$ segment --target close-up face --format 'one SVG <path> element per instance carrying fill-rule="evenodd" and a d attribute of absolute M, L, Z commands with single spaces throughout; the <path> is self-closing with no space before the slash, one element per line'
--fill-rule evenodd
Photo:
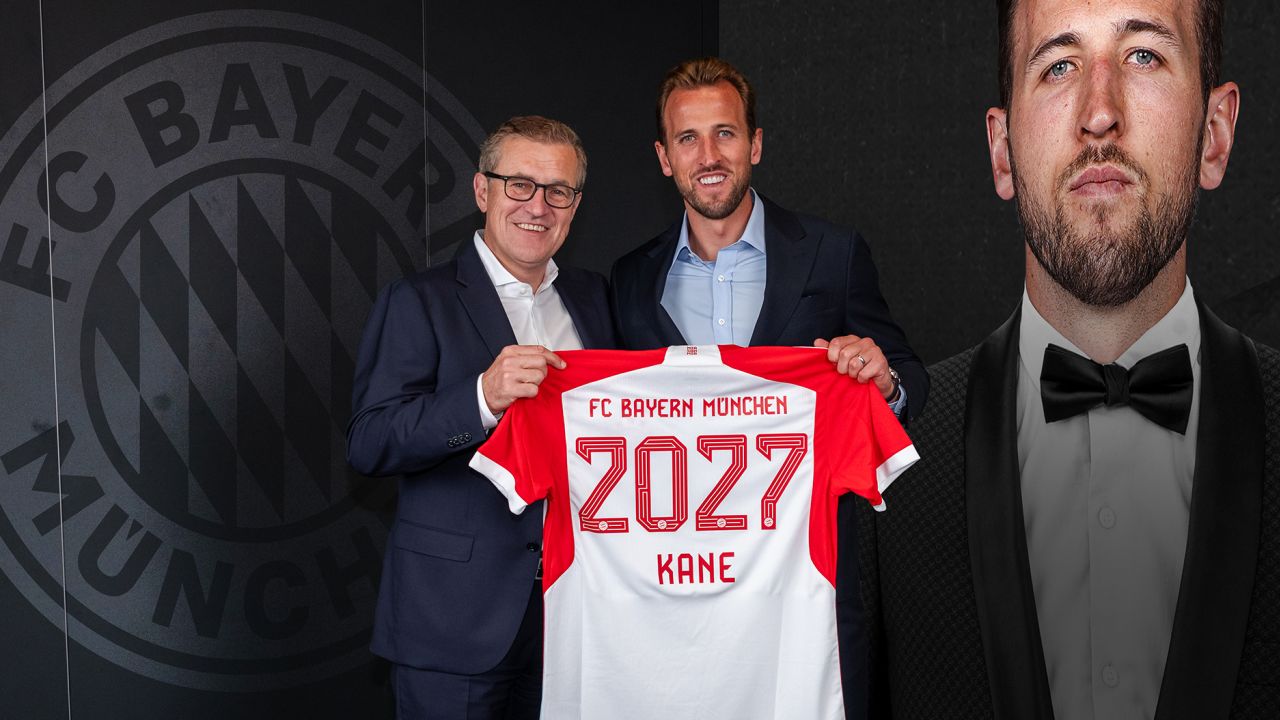
<path fill-rule="evenodd" d="M 1122 0 L 1115 2 L 1084 2 L 1080 0 L 1019 0 L 1012 19 L 1011 92 L 1007 114 L 995 109 L 987 115 L 997 192 L 1006 199 L 1016 197 L 1028 246 L 1051 277 L 1081 301 L 1110 307 L 1128 302 L 1147 286 L 1180 248 L 1193 217 L 1198 186 L 1205 181 L 1201 169 L 1202 142 L 1206 134 L 1206 110 L 1201 88 L 1195 0 Z M 1007 152 L 1007 171 L 1001 176 L 1000 159 Z"/>
<path fill-rule="evenodd" d="M 513 200 L 505 193 L 503 181 L 477 173 L 474 177 L 473 184 L 477 206 L 485 215 L 485 242 L 502 264 L 516 276 L 528 282 L 522 275 L 541 278 L 545 264 L 562 245 L 581 199 L 581 194 L 576 196 L 571 207 L 558 209 L 546 203 L 545 189 L 539 188 L 530 199 L 523 201 Z M 576 187 L 580 169 L 574 149 L 568 144 L 536 142 L 517 135 L 502 141 L 494 173 L 505 176 L 518 176 L 542 184 L 555 184 Z"/>
<path fill-rule="evenodd" d="M 721 82 L 715 85 L 678 89 L 670 94 L 664 108 L 664 142 L 654 143 L 663 173 L 673 178 L 688 210 L 712 219 L 724 219 L 741 204 L 750 184 L 751 167 L 760 161 L 763 133 L 758 127 L 753 134 L 748 128 L 744 102 L 729 83 Z"/>

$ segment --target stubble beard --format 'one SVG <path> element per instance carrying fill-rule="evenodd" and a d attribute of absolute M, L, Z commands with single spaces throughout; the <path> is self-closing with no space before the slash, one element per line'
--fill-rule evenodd
<path fill-rule="evenodd" d="M 1109 163 L 1124 167 L 1137 176 L 1142 187 L 1148 187 L 1147 175 L 1119 146 L 1109 145 L 1086 147 L 1055 181 L 1053 209 L 1046 207 L 1027 188 L 1016 169 L 1011 148 L 1010 153 L 1019 217 L 1026 243 L 1039 263 L 1055 282 L 1080 302 L 1097 307 L 1117 307 L 1130 302 L 1149 286 L 1173 258 L 1184 242 L 1194 219 L 1198 197 L 1197 177 L 1199 146 L 1168 193 L 1163 194 L 1152 208 L 1144 193 L 1139 199 L 1142 209 L 1133 221 L 1113 231 L 1105 226 L 1113 208 L 1100 203 L 1093 212 L 1094 227 L 1083 233 L 1068 217 L 1063 192 L 1070 178 L 1089 165 Z"/>
<path fill-rule="evenodd" d="M 721 220 L 732 214 L 740 205 L 747 193 L 750 183 L 750 170 L 741 175 L 729 175 L 730 179 L 725 181 L 731 183 L 729 195 L 722 201 L 715 203 L 705 201 L 698 196 L 699 183 L 693 179 L 688 186 L 679 188 L 684 201 L 696 212 L 703 217 L 713 220 Z M 714 167 L 710 170 L 720 169 Z M 700 173 L 705 171 L 700 169 Z"/>

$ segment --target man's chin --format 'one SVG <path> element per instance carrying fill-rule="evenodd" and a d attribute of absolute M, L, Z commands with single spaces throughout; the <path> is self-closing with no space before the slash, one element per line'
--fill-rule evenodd
<path fill-rule="evenodd" d="M 695 192 L 684 196 L 688 205 L 700 215 L 712 220 L 722 220 L 731 215 L 739 206 L 745 197 L 745 193 L 736 197 L 728 197 L 718 200 L 713 200 L 701 197 Z"/>

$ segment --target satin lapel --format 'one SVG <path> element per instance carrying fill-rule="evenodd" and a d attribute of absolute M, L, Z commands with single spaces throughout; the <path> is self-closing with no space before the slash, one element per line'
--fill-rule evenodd
<path fill-rule="evenodd" d="M 1019 310 L 980 346 L 974 356 L 967 394 L 965 424 L 965 493 L 971 567 L 986 666 L 996 718 L 1011 720 L 1051 719 L 1053 715 L 1030 576 L 1017 457 L 1015 408 L 1017 395 Z"/>
<path fill-rule="evenodd" d="M 805 287 L 817 248 L 817 243 L 801 243 L 807 233 L 794 214 L 759 196 L 764 206 L 766 257 L 766 281 L 763 302 L 750 342 L 751 346 L 776 344 L 792 315 Z"/>
<path fill-rule="evenodd" d="M 1251 342 L 1200 305 L 1201 332 L 1200 413 L 1186 553 L 1172 632 L 1156 715 L 1157 720 L 1188 720 L 1229 716 L 1247 626 L 1259 543 L 1264 462 L 1264 418 L 1263 393 L 1256 353 Z"/>
<path fill-rule="evenodd" d="M 647 257 L 649 264 L 648 273 L 653 279 L 652 284 L 646 288 L 647 292 L 642 299 L 644 306 L 633 311 L 651 313 L 656 323 L 654 328 L 660 345 L 667 346 L 688 344 L 661 302 L 665 289 L 667 275 L 673 263 L 676 247 L 684 218 L 682 217 L 665 232 L 662 241 Z M 632 309 L 622 308 L 618 312 L 630 312 Z"/>
<path fill-rule="evenodd" d="M 500 300 L 472 242 L 466 241 L 456 257 L 457 269 L 458 297 L 492 356 L 496 358 L 504 347 L 517 342 Z"/>
<path fill-rule="evenodd" d="M 608 325 L 609 319 L 600 317 L 603 306 L 590 302 L 590 290 L 577 281 L 578 276 L 567 274 L 562 272 L 554 282 L 557 293 L 572 321 L 584 348 L 610 348 Z"/>

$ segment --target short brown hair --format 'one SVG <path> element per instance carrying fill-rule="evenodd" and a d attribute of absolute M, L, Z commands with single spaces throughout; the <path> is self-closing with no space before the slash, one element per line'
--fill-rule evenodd
<path fill-rule="evenodd" d="M 657 131 L 657 140 L 665 144 L 664 111 L 665 105 L 671 93 L 676 90 L 716 85 L 721 82 L 728 82 L 742 99 L 745 108 L 748 131 L 753 135 L 756 129 L 755 112 L 755 96 L 754 91 L 749 83 L 739 70 L 729 63 L 717 57 L 707 57 L 684 61 L 668 71 L 659 88 L 656 111 Z"/>
<path fill-rule="evenodd" d="M 1197 34 L 1200 52 L 1200 72 L 1203 98 L 1207 101 L 1209 91 L 1218 84 L 1221 62 L 1222 40 L 1222 21 L 1224 0 L 1197 0 Z M 1001 107 L 1008 109 L 1011 98 L 1012 84 L 1012 18 L 1018 0 L 997 0 L 999 43 L 998 69 L 1000 88 Z"/>
<path fill-rule="evenodd" d="M 517 136 L 536 142 L 548 144 L 564 144 L 572 147 L 577 157 L 579 168 L 577 187 L 582 188 L 585 183 L 587 168 L 587 158 L 584 147 L 577 133 L 565 123 L 541 116 L 514 116 L 503 123 L 487 137 L 481 147 L 478 169 L 482 172 L 493 172 L 499 162 L 502 142 L 508 137 Z"/>

